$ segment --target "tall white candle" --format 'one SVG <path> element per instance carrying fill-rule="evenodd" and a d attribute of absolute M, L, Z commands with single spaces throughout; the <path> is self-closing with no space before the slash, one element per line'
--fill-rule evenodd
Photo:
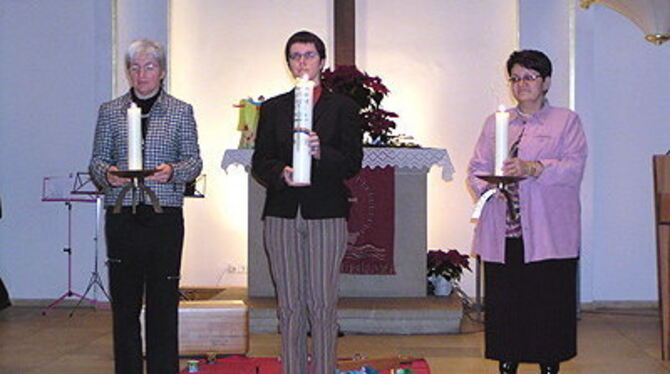
<path fill-rule="evenodd" d="M 133 102 L 127 111 L 128 133 L 128 170 L 143 170 L 142 153 L 142 141 L 141 118 L 141 109 Z"/>
<path fill-rule="evenodd" d="M 297 183 L 311 184 L 311 163 L 312 157 L 310 152 L 309 137 L 309 132 L 312 128 L 313 94 L 314 82 L 309 80 L 306 75 L 301 78 L 298 78 L 295 89 L 294 124 L 293 164 L 293 181 Z"/>
<path fill-rule="evenodd" d="M 500 176 L 504 175 L 502 170 L 504 161 L 508 156 L 508 133 L 509 113 L 505 111 L 505 107 L 501 104 L 495 114 L 495 168 L 494 175 Z"/>

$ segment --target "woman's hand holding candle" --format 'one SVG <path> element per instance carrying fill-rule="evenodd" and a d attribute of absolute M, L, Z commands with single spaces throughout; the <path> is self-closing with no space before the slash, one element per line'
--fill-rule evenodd
<path fill-rule="evenodd" d="M 301 187 L 308 186 L 311 184 L 307 183 L 302 183 L 294 182 L 293 179 L 293 168 L 290 166 L 285 166 L 282 172 L 282 178 L 286 184 L 292 187 Z"/>
<path fill-rule="evenodd" d="M 118 167 L 114 166 L 111 166 L 107 169 L 106 178 L 109 184 L 115 187 L 119 187 L 131 181 L 130 180 L 129 178 L 125 178 L 112 174 L 112 172 L 117 171 L 119 171 Z"/>
<path fill-rule="evenodd" d="M 145 179 L 156 182 L 160 183 L 164 183 L 168 182 L 171 178 L 173 173 L 173 167 L 169 164 L 161 164 L 156 167 L 156 172 L 150 176 Z"/>
<path fill-rule="evenodd" d="M 321 157 L 320 141 L 318 135 L 314 131 L 310 131 L 309 137 L 308 141 L 310 146 L 310 152 L 313 158 L 319 160 Z"/>
<path fill-rule="evenodd" d="M 543 166 L 540 162 L 534 161 L 526 161 L 522 159 L 518 158 L 509 158 L 504 161 L 503 168 L 503 172 L 505 176 L 530 177 L 537 177 L 541 174 L 543 170 Z"/>

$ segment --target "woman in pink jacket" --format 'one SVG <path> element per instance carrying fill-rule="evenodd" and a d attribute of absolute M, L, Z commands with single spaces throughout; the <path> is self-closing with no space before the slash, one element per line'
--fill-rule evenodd
<path fill-rule="evenodd" d="M 552 64 L 544 53 L 532 50 L 513 52 L 506 63 L 511 92 L 519 105 L 509 111 L 509 158 L 503 162 L 504 175 L 524 177 L 520 182 L 507 185 L 505 194 L 498 194 L 487 202 L 475 230 L 473 250 L 485 263 L 486 358 L 498 360 L 501 374 L 514 374 L 520 362 L 538 363 L 543 374 L 559 373 L 559 363 L 576 356 L 576 277 L 580 246 L 580 189 L 587 152 L 586 141 L 581 122 L 577 114 L 568 109 L 551 106 L 545 97 L 551 85 Z M 486 121 L 468 168 L 468 183 L 478 197 L 492 186 L 476 176 L 494 174 L 495 118 L 491 115 Z"/>

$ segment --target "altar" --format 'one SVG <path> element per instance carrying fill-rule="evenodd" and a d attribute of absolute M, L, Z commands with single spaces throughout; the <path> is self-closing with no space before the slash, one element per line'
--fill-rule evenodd
<path fill-rule="evenodd" d="M 426 297 L 427 208 L 427 174 L 432 166 L 436 165 L 441 168 L 442 179 L 446 181 L 451 180 L 454 170 L 447 151 L 443 149 L 427 148 L 374 148 L 364 148 L 363 167 L 373 170 L 377 169 L 392 168 L 394 186 L 393 243 L 393 271 L 389 274 L 380 275 L 342 274 L 338 294 L 343 297 Z M 274 288 L 269 269 L 267 257 L 263 245 L 261 216 L 265 197 L 265 189 L 249 174 L 248 194 L 248 297 L 274 297 Z M 249 172 L 253 150 L 232 149 L 225 152 L 221 166 L 225 170 L 232 165 L 242 165 Z"/>

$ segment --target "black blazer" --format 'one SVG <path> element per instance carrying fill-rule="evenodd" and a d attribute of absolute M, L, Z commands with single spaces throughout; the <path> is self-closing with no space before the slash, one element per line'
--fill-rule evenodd
<path fill-rule="evenodd" d="M 289 187 L 282 178 L 282 172 L 285 166 L 292 166 L 294 102 L 294 90 L 268 100 L 261 106 L 252 162 L 252 174 L 266 189 L 266 197 L 263 216 L 295 218 L 299 207 L 302 215 L 306 219 L 348 217 L 350 205 L 348 199 L 350 193 L 343 181 L 356 175 L 361 167 L 363 155 L 362 146 L 362 132 L 358 106 L 349 98 L 343 95 L 328 92 L 324 89 L 314 108 L 313 117 L 313 129 L 320 138 L 321 156 L 320 160 L 312 159 L 311 185 L 307 187 Z"/>

